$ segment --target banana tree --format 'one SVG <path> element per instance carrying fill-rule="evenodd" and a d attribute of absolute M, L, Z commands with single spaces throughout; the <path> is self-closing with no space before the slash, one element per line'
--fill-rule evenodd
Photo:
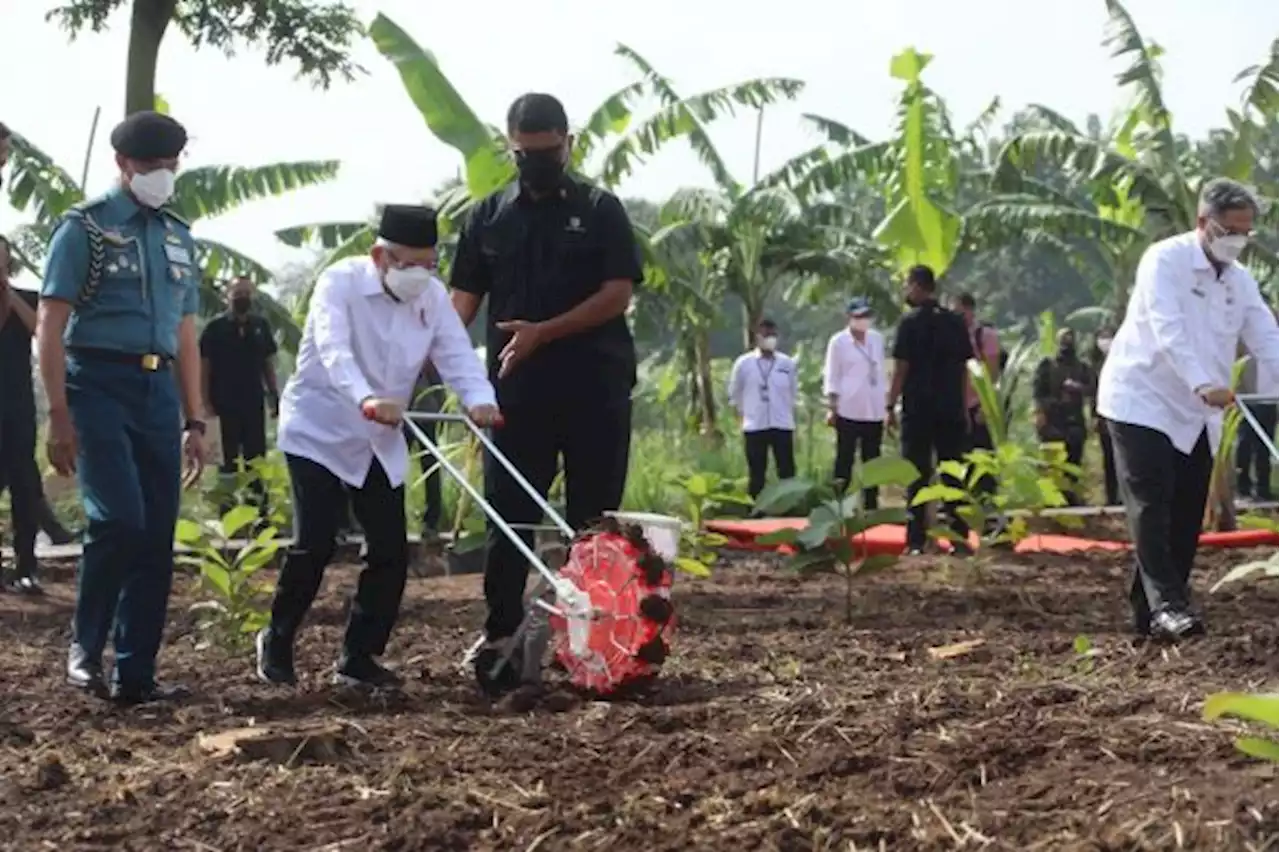
<path fill-rule="evenodd" d="M 281 195 L 298 188 L 320 184 L 335 177 L 340 165 L 334 161 L 307 161 L 270 164 L 258 167 L 205 166 L 179 172 L 170 208 L 195 226 L 200 220 L 222 215 L 249 201 Z M 74 205 L 85 200 L 84 185 L 21 134 L 14 132 L 11 138 L 9 201 L 14 208 L 32 215 L 33 221 L 19 230 L 15 240 L 21 251 L 20 262 L 38 273 L 44 251 L 61 216 Z M 197 261 L 204 273 L 201 296 L 202 312 L 205 316 L 222 310 L 222 300 L 214 282 L 232 275 L 246 275 L 260 283 L 269 282 L 273 274 L 260 262 L 233 247 L 217 241 L 196 236 Z M 281 345 L 292 352 L 300 341 L 300 332 L 287 310 L 264 292 L 259 299 L 264 315 L 281 336 Z"/>
<path fill-rule="evenodd" d="M 1209 177 L 1187 153 L 1187 143 L 1175 134 L 1161 86 L 1160 48 L 1144 38 L 1120 0 L 1104 0 L 1110 21 L 1104 45 L 1127 64 L 1116 79 L 1131 97 L 1130 105 L 1110 132 L 1100 137 L 1086 133 L 1064 118 L 1041 107 L 1045 127 L 1016 135 L 1001 150 L 992 183 L 998 194 L 974 210 L 975 220 L 989 230 L 1021 233 L 1028 239 L 1060 246 L 1069 258 L 1096 248 L 1106 269 L 1110 290 L 1103 302 L 1112 309 L 1122 308 L 1142 250 L 1152 241 L 1195 228 L 1199 188 Z M 1276 121 L 1276 45 L 1274 41 L 1265 62 L 1242 73 L 1239 79 L 1248 81 L 1242 109 L 1227 115 L 1242 144 L 1247 144 L 1253 125 Z M 1254 240 L 1245 259 L 1268 276 L 1277 266 L 1274 244 Z M 1238 155 L 1228 172 L 1247 179 L 1247 159 Z M 1067 186 L 1051 185 L 1035 176 L 1047 172 L 1059 175 Z M 1264 231 L 1276 216 L 1273 202 L 1259 224 Z"/>
<path fill-rule="evenodd" d="M 687 98 L 666 98 L 646 81 L 639 81 L 620 88 L 596 107 L 577 133 L 570 167 L 611 189 L 670 140 L 680 137 L 705 138 L 705 123 L 733 112 L 734 106 L 757 107 L 795 96 L 802 87 L 801 81 L 785 78 L 761 78 L 715 89 Z M 515 178 L 515 169 L 502 128 L 482 121 L 441 69 L 436 57 L 387 16 L 379 14 L 368 30 L 378 52 L 396 67 L 406 92 L 433 136 L 461 153 L 463 161 L 463 179 L 457 187 L 437 199 L 442 233 L 449 233 L 474 202 Z M 374 239 L 372 223 L 363 219 L 297 226 L 277 232 L 277 237 L 290 246 L 317 243 L 326 250 L 330 261 L 365 251 Z M 658 111 L 636 122 L 633 110 L 640 98 L 659 93 Z M 615 53 L 635 62 L 644 60 L 621 44 Z"/>

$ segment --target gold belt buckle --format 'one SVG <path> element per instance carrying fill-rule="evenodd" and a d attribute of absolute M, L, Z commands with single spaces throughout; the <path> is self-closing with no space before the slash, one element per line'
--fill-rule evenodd
<path fill-rule="evenodd" d="M 160 368 L 161 359 L 159 355 L 155 354 L 146 354 L 141 357 L 141 365 L 143 370 L 150 371 L 156 371 Z"/>

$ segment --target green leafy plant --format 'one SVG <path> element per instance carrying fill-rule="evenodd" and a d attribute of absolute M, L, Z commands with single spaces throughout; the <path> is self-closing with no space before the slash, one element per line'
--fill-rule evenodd
<path fill-rule="evenodd" d="M 1266 559 L 1251 561 L 1234 567 L 1211 587 L 1211 592 L 1215 592 L 1222 587 L 1259 574 L 1265 577 L 1280 578 L 1280 552 L 1276 552 Z M 1280 523 L 1277 519 L 1258 515 L 1247 514 L 1237 518 L 1237 526 L 1242 529 L 1257 529 L 1280 533 Z"/>
<path fill-rule="evenodd" d="M 794 510 L 798 506 L 813 505 L 803 530 L 789 529 L 759 537 L 760 544 L 786 544 L 799 548 L 789 564 L 803 574 L 830 573 L 845 579 L 845 615 L 847 623 L 852 623 L 854 590 L 857 579 L 885 569 L 897 563 L 897 555 L 868 554 L 864 543 L 858 541 L 873 526 L 905 523 L 906 509 L 898 507 L 867 510 L 862 503 L 862 489 L 871 487 L 906 486 L 918 479 L 919 470 L 906 459 L 882 457 L 865 462 L 854 469 L 848 491 L 844 492 L 835 484 L 819 484 L 803 479 L 784 480 L 766 488 L 756 500 L 756 509 L 770 516 Z"/>
<path fill-rule="evenodd" d="M 200 627 L 214 643 L 230 650 L 237 650 L 247 646 L 253 634 L 269 623 L 268 604 L 272 586 L 257 576 L 261 570 L 272 565 L 278 553 L 277 528 L 269 524 L 241 546 L 233 542 L 254 524 L 260 515 L 256 506 L 242 504 L 231 509 L 218 520 L 198 522 L 183 518 L 178 521 L 175 535 L 177 543 L 186 551 L 178 555 L 179 562 L 197 569 L 200 590 L 210 598 L 193 605 L 192 610 L 200 613 Z"/>
<path fill-rule="evenodd" d="M 942 482 L 927 485 L 915 494 L 913 505 L 935 502 L 955 502 L 957 515 L 975 530 L 988 530 L 983 539 L 986 544 L 1015 544 L 1029 535 L 1030 521 L 1047 509 L 1066 505 L 1065 489 L 1070 479 L 1081 476 L 1079 468 L 1068 463 L 1061 448 L 1050 445 L 1047 452 L 1026 447 L 1009 438 L 1005 420 L 1005 404 L 984 363 L 972 358 L 968 363 L 969 374 L 995 449 L 975 449 L 966 454 L 963 461 L 946 460 L 938 465 L 939 476 L 959 485 Z M 983 493 L 978 484 L 992 478 L 996 485 L 994 493 Z M 955 539 L 953 531 L 942 528 L 932 531 L 938 537 Z"/>
<path fill-rule="evenodd" d="M 1274 733 L 1280 733 L 1280 695 L 1272 694 L 1223 693 L 1212 694 L 1206 701 L 1202 717 L 1207 721 L 1227 717 L 1263 725 Z M 1280 761 L 1280 745 L 1276 740 L 1253 736 L 1242 736 L 1235 740 L 1235 747 L 1244 754 L 1276 763 Z"/>
<path fill-rule="evenodd" d="M 736 483 L 714 473 L 700 472 L 679 480 L 677 484 L 682 489 L 683 519 L 684 523 L 681 535 L 681 554 L 674 563 L 678 569 L 693 576 L 709 577 L 719 549 L 729 541 L 725 536 L 706 530 L 703 525 L 706 518 L 728 506 L 750 506 L 751 501 Z"/>

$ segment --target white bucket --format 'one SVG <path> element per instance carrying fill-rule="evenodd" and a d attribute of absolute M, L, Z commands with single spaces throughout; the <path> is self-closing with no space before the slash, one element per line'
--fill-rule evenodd
<path fill-rule="evenodd" d="M 623 524 L 632 524 L 640 526 L 650 545 L 658 555 L 668 562 L 674 561 L 678 555 L 683 523 L 680 519 L 652 513 L 618 511 L 604 513 Z"/>

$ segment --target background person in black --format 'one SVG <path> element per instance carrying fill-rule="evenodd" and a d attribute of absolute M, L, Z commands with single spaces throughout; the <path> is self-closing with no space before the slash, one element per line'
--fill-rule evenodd
<path fill-rule="evenodd" d="M 615 196 L 565 173 L 572 145 L 564 107 L 548 94 L 527 94 L 515 100 L 508 113 L 508 133 L 520 178 L 478 203 L 460 234 L 451 277 L 454 305 L 466 325 L 472 322 L 484 298 L 488 296 L 487 358 L 506 424 L 493 432 L 497 445 L 540 492 L 546 494 L 563 457 L 567 522 L 578 530 L 621 503 L 627 471 L 636 362 L 634 344 L 624 316 L 635 284 L 642 281 L 641 259 L 626 212 Z M 528 566 L 512 545 L 490 526 L 485 576 L 488 647 L 480 659 L 480 668 L 520 626 Z M 486 491 L 495 508 L 512 524 L 540 522 L 540 511 L 506 473 L 486 459 Z"/>
<path fill-rule="evenodd" d="M 273 359 L 278 347 L 266 319 L 252 313 L 255 285 L 247 277 L 237 277 L 226 288 L 227 312 L 211 320 L 205 327 L 200 339 L 205 398 L 213 416 L 218 417 L 222 440 L 223 464 L 220 470 L 224 477 L 235 477 L 241 460 L 246 464 L 266 454 L 266 433 L 265 410 L 269 406 L 273 418 L 278 411 L 279 397 Z M 256 499 L 263 505 L 263 485 L 255 478 L 251 486 Z M 230 509 L 229 499 L 220 509 L 224 513 Z"/>
<path fill-rule="evenodd" d="M 15 557 L 15 567 L 5 579 L 6 585 L 21 593 L 37 594 L 41 591 L 36 576 L 35 542 L 39 527 L 39 505 L 42 499 L 42 484 L 34 461 L 36 445 L 36 411 L 31 359 L 32 335 L 35 327 L 38 292 L 13 290 L 9 280 L 16 268 L 7 239 L 0 235 L 0 462 L 10 494 Z"/>
<path fill-rule="evenodd" d="M 1085 399 L 1095 397 L 1092 371 L 1077 355 L 1074 331 L 1065 327 L 1057 333 L 1058 351 L 1053 358 L 1045 358 L 1038 364 L 1033 381 L 1033 396 L 1035 404 L 1035 425 L 1038 439 L 1043 443 L 1061 443 L 1065 446 L 1067 463 L 1077 466 L 1081 465 L 1087 433 Z M 1081 500 L 1076 490 L 1077 476 L 1070 476 L 1071 488 L 1064 494 L 1070 506 L 1080 505 Z"/>
<path fill-rule="evenodd" d="M 922 477 L 907 490 L 908 515 L 907 536 L 908 553 L 921 554 L 926 543 L 927 505 L 911 506 L 914 496 L 933 476 L 935 455 L 938 461 L 961 459 L 967 446 L 969 418 L 965 403 L 967 384 L 966 363 L 973 351 L 962 316 L 938 306 L 934 274 L 928 266 L 918 265 L 907 271 L 905 299 L 913 307 L 899 322 L 893 347 L 894 371 L 887 402 L 887 423 L 892 429 L 896 424 L 896 403 L 902 397 L 901 454 L 918 468 Z M 950 517 L 950 528 L 965 541 L 969 526 L 954 512 L 955 506 L 949 503 L 945 510 Z M 968 544 L 955 543 L 956 552 L 969 552 Z M 947 484 L 960 487 L 960 483 L 944 478 Z"/>

